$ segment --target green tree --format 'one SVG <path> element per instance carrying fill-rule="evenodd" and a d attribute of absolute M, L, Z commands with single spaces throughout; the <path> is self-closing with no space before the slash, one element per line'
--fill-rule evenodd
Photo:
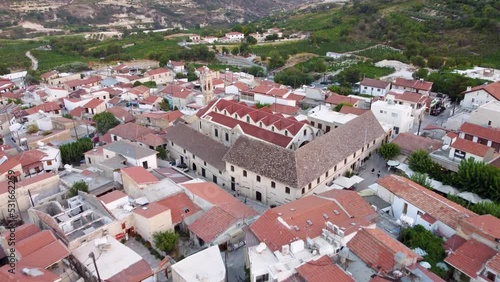
<path fill-rule="evenodd" d="M 139 81 L 135 81 L 137 82 L 134 82 L 133 87 L 136 87 L 141 85 L 143 84 Z"/>
<path fill-rule="evenodd" d="M 423 79 L 425 80 L 428 75 L 428 70 L 424 68 L 420 68 L 420 69 L 412 74 L 413 78 L 416 79 Z"/>
<path fill-rule="evenodd" d="M 119 124 L 119 122 L 114 116 L 114 115 L 109 112 L 105 112 L 94 115 L 93 119 L 96 123 L 96 125 L 98 132 L 102 134 L 106 134 L 107 133 L 109 129 L 113 128 Z"/>
<path fill-rule="evenodd" d="M 87 183 L 82 180 L 75 182 L 72 186 L 68 191 L 67 193 L 67 197 L 70 198 L 75 196 L 78 195 L 78 191 L 80 191 L 88 193 L 88 187 Z"/>
<path fill-rule="evenodd" d="M 164 99 L 163 99 L 161 103 L 159 105 L 160 109 L 164 111 L 168 111 L 170 110 L 170 106 L 168 100 Z"/>
<path fill-rule="evenodd" d="M 400 149 L 399 145 L 398 145 L 394 143 L 384 143 L 379 149 L 379 153 L 384 159 L 389 160 L 390 160 L 398 156 L 399 155 L 401 150 Z"/>
<path fill-rule="evenodd" d="M 269 54 L 268 64 L 268 68 L 271 69 L 275 69 L 284 66 L 286 62 L 286 58 L 278 51 L 271 51 Z"/>
<path fill-rule="evenodd" d="M 230 50 L 225 46 L 223 46 L 222 49 L 222 54 L 226 55 L 230 53 Z"/>
<path fill-rule="evenodd" d="M 235 56 L 239 54 L 240 52 L 240 50 L 238 46 L 236 46 L 231 49 L 231 54 Z"/>
<path fill-rule="evenodd" d="M 163 160 L 167 160 L 167 153 L 166 149 L 162 146 L 158 146 L 156 149 L 156 150 L 158 153 L 157 157 Z"/>
<path fill-rule="evenodd" d="M 165 231 L 163 232 L 156 232 L 153 234 L 153 238 L 155 246 L 160 250 L 166 253 L 169 253 L 176 249 L 179 236 L 178 234 L 174 232 Z"/>
<path fill-rule="evenodd" d="M 154 81 L 146 81 L 148 82 L 144 82 L 143 85 L 149 88 L 156 88 L 157 86 L 156 82 Z"/>
<path fill-rule="evenodd" d="M 84 159 L 84 153 L 92 149 L 93 145 L 90 139 L 85 137 L 86 138 L 81 138 L 73 142 L 61 145 L 59 148 L 61 155 L 62 162 L 66 164 L 78 163 Z"/>
<path fill-rule="evenodd" d="M 411 58 L 411 63 L 414 65 L 422 68 L 426 66 L 426 62 L 423 56 L 418 55 Z"/>
<path fill-rule="evenodd" d="M 414 172 L 410 178 L 410 180 L 411 180 L 420 185 L 427 188 L 428 189 L 432 190 L 433 188 L 431 180 L 428 178 L 426 174 L 415 172 L 415 174 Z"/>
<path fill-rule="evenodd" d="M 408 161 L 409 167 L 412 171 L 422 173 L 426 173 L 435 166 L 428 152 L 424 150 L 418 150 L 416 151 L 415 151 L 409 156 Z"/>
<path fill-rule="evenodd" d="M 278 83 L 287 85 L 291 86 L 295 88 L 299 87 L 303 85 L 308 85 L 312 83 L 313 82 L 313 78 L 309 75 L 293 67 L 292 68 L 288 68 L 276 74 L 274 81 Z"/>
<path fill-rule="evenodd" d="M 488 198 L 496 202 L 500 202 L 500 168 L 494 167 L 482 162 L 477 162 L 472 158 L 460 161 L 457 173 L 454 179 L 455 185 L 461 190 L 475 193 L 482 197 Z"/>
<path fill-rule="evenodd" d="M 32 134 L 37 133 L 39 130 L 38 126 L 35 124 L 31 124 L 27 126 L 27 133 Z"/>
<path fill-rule="evenodd" d="M 429 67 L 433 69 L 441 69 L 443 66 L 445 61 L 444 58 L 436 56 L 430 56 L 427 63 L 428 67 Z"/>
<path fill-rule="evenodd" d="M 342 102 L 338 104 L 334 107 L 334 109 L 333 110 L 337 112 L 341 112 L 339 111 L 341 110 L 343 106 L 348 106 L 352 107 L 352 104 L 350 103 Z"/>
<path fill-rule="evenodd" d="M 252 36 L 248 36 L 247 35 L 246 40 L 247 43 L 252 45 L 257 44 L 257 39 L 256 39 Z"/>

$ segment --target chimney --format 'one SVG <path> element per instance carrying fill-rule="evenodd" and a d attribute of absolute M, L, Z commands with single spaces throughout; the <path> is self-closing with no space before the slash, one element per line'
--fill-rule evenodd
<path fill-rule="evenodd" d="M 471 86 L 467 86 L 466 92 L 467 91 L 469 91 L 473 88 Z"/>

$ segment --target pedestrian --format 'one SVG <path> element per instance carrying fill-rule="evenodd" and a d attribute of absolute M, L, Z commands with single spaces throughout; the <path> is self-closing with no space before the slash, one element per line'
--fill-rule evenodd
<path fill-rule="evenodd" d="M 372 168 L 371 173 L 374 174 L 375 170 L 375 168 Z"/>
<path fill-rule="evenodd" d="M 377 178 L 379 178 L 381 173 L 380 174 L 380 169 L 377 174 Z"/>

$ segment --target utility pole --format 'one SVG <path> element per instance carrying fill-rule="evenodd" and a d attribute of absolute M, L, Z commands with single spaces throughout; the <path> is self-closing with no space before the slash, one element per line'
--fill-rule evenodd
<path fill-rule="evenodd" d="M 72 118 L 75 133 L 76 138 L 78 141 L 78 135 L 75 123 L 75 120 L 73 119 Z"/>
<path fill-rule="evenodd" d="M 90 258 L 92 258 L 93 262 L 96 272 L 98 280 L 98 282 L 101 282 L 100 276 L 96 263 L 95 256 L 93 252 L 92 251 L 89 255 Z"/>

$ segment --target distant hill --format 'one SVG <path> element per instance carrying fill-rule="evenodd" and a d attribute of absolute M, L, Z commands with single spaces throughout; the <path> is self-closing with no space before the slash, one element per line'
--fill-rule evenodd
<path fill-rule="evenodd" d="M 254 0 L 250 1 L 244 0 L 35 0 L 4 0 L 0 5 L 0 27 L 4 34 L 17 28 L 18 33 L 21 26 L 25 28 L 24 32 L 36 32 L 33 24 L 25 24 L 25 22 L 39 24 L 46 28 L 76 31 L 91 31 L 130 28 L 154 28 L 159 29 L 167 27 L 181 27 L 190 28 L 207 25 L 224 26 L 256 19 L 278 12 L 288 11 L 306 3 L 322 2 L 319 0 Z"/>

